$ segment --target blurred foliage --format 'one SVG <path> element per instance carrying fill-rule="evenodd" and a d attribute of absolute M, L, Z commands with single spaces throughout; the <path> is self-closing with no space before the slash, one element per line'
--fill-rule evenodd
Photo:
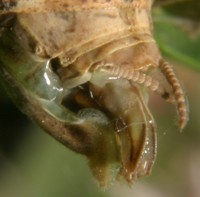
<path fill-rule="evenodd" d="M 164 9 L 165 10 L 171 14 L 172 14 L 179 17 L 186 18 L 187 18 L 194 22 L 197 21 L 199 22 L 200 18 L 200 11 L 199 13 L 200 7 L 200 1 L 198 0 L 188 0 L 178 1 L 172 0 L 176 3 L 170 4 L 165 6 Z"/>
<path fill-rule="evenodd" d="M 155 30 L 155 36 L 164 55 L 175 62 L 185 66 L 177 66 L 178 74 L 184 83 L 190 105 L 190 121 L 184 132 L 180 134 L 173 118 L 175 117 L 173 106 L 171 108 L 163 101 L 157 97 L 152 99 L 151 107 L 156 120 L 158 123 L 158 158 L 151 176 L 139 181 L 143 186 L 134 185 L 132 189 L 127 187 L 119 186 L 114 187 L 111 191 L 101 192 L 89 171 L 85 158 L 68 150 L 49 136 L 43 132 L 32 123 L 13 106 L 2 90 L 0 96 L 0 181 L 0 196 L 5 197 L 52 197 L 56 196 L 61 197 L 76 197 L 80 196 L 95 197 L 104 197 L 109 196 L 120 197 L 124 196 L 129 197 L 134 196 L 163 197 L 167 196 L 174 197 L 199 197 L 200 193 L 198 185 L 200 184 L 198 175 L 200 162 L 200 124 L 199 120 L 200 114 L 200 87 L 198 86 L 200 66 L 200 36 L 197 31 L 194 35 L 190 28 L 185 28 L 184 21 L 177 20 L 168 13 L 173 12 L 172 8 L 163 11 L 157 7 L 154 12 Z"/>
<path fill-rule="evenodd" d="M 178 19 L 173 17 L 166 12 L 160 9 L 155 9 L 154 12 L 154 26 L 155 32 L 154 32 L 156 40 L 159 44 L 160 48 L 165 56 L 171 59 L 173 59 L 177 62 L 181 63 L 188 67 L 189 67 L 198 71 L 200 71 L 200 35 L 199 30 L 191 27 L 191 23 L 182 19 Z"/>
<path fill-rule="evenodd" d="M 15 155 L 7 159 L 4 154 L 3 169 L 1 165 L 0 192 L 0 196 L 9 197 L 53 197 L 57 196 L 61 197 L 70 196 L 86 196 L 90 197 L 97 196 L 107 196 L 102 191 L 98 190 L 92 179 L 86 162 L 82 156 L 70 151 L 39 129 L 33 125 L 28 125 L 24 129 L 28 132 L 28 136 L 20 135 L 23 139 L 19 145 L 15 148 Z"/>

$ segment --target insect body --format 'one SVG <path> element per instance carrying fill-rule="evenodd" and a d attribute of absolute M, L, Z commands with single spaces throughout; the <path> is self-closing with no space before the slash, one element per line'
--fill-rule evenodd
<path fill-rule="evenodd" d="M 107 185 L 111 178 L 122 177 L 127 181 L 131 182 L 150 173 L 156 154 L 156 130 L 154 120 L 147 106 L 147 89 L 157 92 L 164 98 L 176 104 L 179 117 L 180 129 L 184 127 L 187 121 L 187 109 L 184 94 L 171 66 L 163 60 L 152 34 L 151 8 L 153 4 L 153 0 L 85 0 L 52 0 L 48 1 L 42 0 L 29 1 L 19 0 L 17 1 L 1 1 L 1 51 L 0 70 L 1 76 L 11 88 L 10 92 L 13 94 L 20 107 L 40 125 L 55 138 L 68 147 L 87 156 L 92 170 L 102 186 Z M 169 83 L 167 88 L 150 74 L 156 69 L 160 70 Z"/>

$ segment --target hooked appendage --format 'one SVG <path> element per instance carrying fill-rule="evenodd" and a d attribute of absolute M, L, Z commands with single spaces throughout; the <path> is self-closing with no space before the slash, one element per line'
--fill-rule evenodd
<path fill-rule="evenodd" d="M 177 110 L 179 118 L 179 125 L 180 129 L 183 129 L 185 126 L 188 120 L 188 108 L 186 100 L 185 95 L 179 81 L 176 76 L 174 72 L 173 67 L 167 62 L 162 59 L 161 59 L 159 63 L 159 67 L 161 71 L 170 85 L 171 85 L 173 92 L 177 108 Z"/>
<path fill-rule="evenodd" d="M 186 99 L 184 95 L 184 93 L 180 84 L 172 68 L 168 63 L 163 60 L 161 60 L 159 64 L 159 67 L 161 71 L 170 85 L 172 89 L 173 93 L 171 96 L 159 82 L 158 80 L 154 79 L 150 76 L 140 71 L 136 70 L 129 69 L 122 66 L 118 66 L 106 65 L 101 68 L 101 72 L 102 71 L 109 73 L 112 77 L 113 76 L 126 79 L 142 85 L 159 94 L 165 99 L 170 102 L 175 102 L 177 107 L 177 110 L 179 118 L 179 125 L 180 129 L 184 128 L 187 122 L 188 118 L 188 108 L 186 103 Z"/>

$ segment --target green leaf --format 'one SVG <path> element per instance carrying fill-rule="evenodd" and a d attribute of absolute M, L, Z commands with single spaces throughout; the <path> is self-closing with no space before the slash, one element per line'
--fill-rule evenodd
<path fill-rule="evenodd" d="M 158 43 L 163 54 L 169 58 L 173 59 L 178 62 L 188 66 L 189 67 L 196 70 L 200 71 L 200 34 L 195 35 L 197 36 L 192 36 L 189 31 L 188 33 L 186 28 L 185 30 L 184 27 L 184 21 L 180 22 L 180 23 L 175 20 L 173 20 L 174 18 L 159 10 L 156 10 L 156 12 L 154 12 L 154 19 L 155 17 L 154 24 L 154 31 L 156 40 Z"/>

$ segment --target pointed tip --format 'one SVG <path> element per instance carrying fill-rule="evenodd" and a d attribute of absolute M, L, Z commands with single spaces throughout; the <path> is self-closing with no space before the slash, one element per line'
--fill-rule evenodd
<path fill-rule="evenodd" d="M 179 125 L 180 131 L 181 133 L 186 126 L 189 119 L 188 117 L 181 117 L 179 121 Z"/>

